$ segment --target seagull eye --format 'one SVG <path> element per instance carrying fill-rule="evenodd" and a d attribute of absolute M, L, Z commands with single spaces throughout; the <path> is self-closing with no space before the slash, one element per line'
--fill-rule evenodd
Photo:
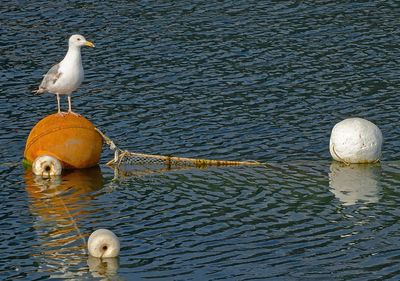
<path fill-rule="evenodd" d="M 79 41 L 82 39 L 78 38 L 76 39 Z"/>

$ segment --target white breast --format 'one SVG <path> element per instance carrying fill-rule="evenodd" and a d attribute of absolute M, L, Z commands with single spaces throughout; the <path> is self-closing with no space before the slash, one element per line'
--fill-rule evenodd
<path fill-rule="evenodd" d="M 61 72 L 60 76 L 52 88 L 52 93 L 65 94 L 69 94 L 76 90 L 81 84 L 84 78 L 84 73 L 82 65 L 81 58 L 80 48 L 75 46 L 70 46 L 68 51 L 65 57 L 60 63 L 59 72 Z"/>
<path fill-rule="evenodd" d="M 65 63 L 60 63 L 60 67 L 59 70 L 61 73 L 61 75 L 54 85 L 54 86 L 57 90 L 59 94 L 69 94 L 77 89 L 81 84 L 84 78 L 84 73 L 83 68 L 81 64 L 75 65 L 77 64 Z"/>

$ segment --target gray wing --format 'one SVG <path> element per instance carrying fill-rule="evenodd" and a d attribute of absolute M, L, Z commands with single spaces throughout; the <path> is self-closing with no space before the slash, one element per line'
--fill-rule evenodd
<path fill-rule="evenodd" d="M 53 85 L 58 80 L 62 73 L 60 72 L 59 71 L 59 64 L 57 64 L 50 68 L 50 69 L 44 76 L 44 77 L 39 87 L 39 88 L 36 92 L 36 94 L 39 94 L 44 93 L 48 91 L 49 86 Z"/>

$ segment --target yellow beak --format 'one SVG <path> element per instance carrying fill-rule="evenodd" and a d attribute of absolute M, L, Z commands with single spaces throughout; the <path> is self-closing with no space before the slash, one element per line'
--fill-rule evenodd
<path fill-rule="evenodd" d="M 85 46 L 92 47 L 92 48 L 96 46 L 92 43 L 93 42 L 87 41 L 85 42 Z"/>

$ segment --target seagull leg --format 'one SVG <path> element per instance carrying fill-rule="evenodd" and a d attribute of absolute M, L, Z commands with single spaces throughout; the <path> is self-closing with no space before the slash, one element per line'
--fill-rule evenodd
<path fill-rule="evenodd" d="M 56 94 L 57 100 L 58 110 L 58 114 L 62 113 L 61 112 L 60 105 L 60 98 L 58 93 Z"/>
<path fill-rule="evenodd" d="M 70 113 L 74 115 L 80 117 L 78 116 L 82 116 L 81 115 L 72 111 L 71 100 L 71 95 L 68 95 L 68 100 L 69 108 L 68 113 Z"/>
<path fill-rule="evenodd" d="M 57 98 L 58 111 L 58 115 L 62 116 L 63 118 L 65 113 L 61 112 L 60 103 L 60 98 L 58 93 L 56 94 Z"/>

